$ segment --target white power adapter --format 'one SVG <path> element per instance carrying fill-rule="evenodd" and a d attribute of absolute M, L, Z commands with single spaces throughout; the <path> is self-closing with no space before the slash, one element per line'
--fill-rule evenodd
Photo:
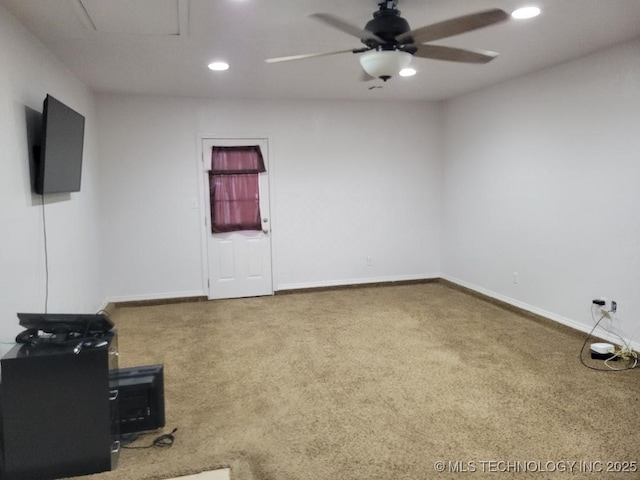
<path fill-rule="evenodd" d="M 595 353 L 602 354 L 612 354 L 615 352 L 615 348 L 613 344 L 601 342 L 597 343 L 592 343 L 590 346 L 590 350 Z"/>

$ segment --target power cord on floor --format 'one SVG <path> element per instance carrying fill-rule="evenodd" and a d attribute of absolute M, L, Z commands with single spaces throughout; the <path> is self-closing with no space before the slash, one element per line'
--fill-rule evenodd
<path fill-rule="evenodd" d="M 636 352 L 625 349 L 618 349 L 620 350 L 615 350 L 611 358 L 604 361 L 605 365 L 613 371 L 619 371 L 632 369 L 638 367 L 638 355 Z M 617 359 L 622 359 L 630 363 L 633 359 L 633 364 L 623 368 L 619 369 L 611 366 L 608 362 Z"/>
<path fill-rule="evenodd" d="M 144 446 L 136 446 L 122 445 L 122 448 L 133 449 L 146 449 L 156 447 L 162 448 L 171 447 L 175 440 L 174 433 L 178 430 L 176 426 L 170 433 L 163 434 L 157 437 L 153 440 L 151 444 Z M 127 439 L 123 437 L 123 442 L 131 443 L 137 440 L 140 437 L 136 434 L 132 434 L 132 436 Z"/>
<path fill-rule="evenodd" d="M 617 337 L 620 341 L 622 346 L 628 350 L 631 350 L 629 342 L 626 341 L 619 332 L 614 329 L 613 325 L 610 323 L 609 327 L 605 324 L 600 325 L 600 328 L 606 332 L 610 335 Z M 592 305 L 591 312 L 592 321 L 596 323 L 594 312 L 596 305 Z M 605 317 L 611 322 L 615 317 L 615 312 L 609 312 L 610 314 L 613 313 L 614 317 Z"/>
<path fill-rule="evenodd" d="M 636 368 L 638 365 L 638 356 L 636 352 L 628 349 L 619 349 L 614 351 L 608 359 L 606 359 L 604 363 L 607 368 L 597 368 L 587 364 L 584 360 L 584 350 L 589 340 L 600 323 L 605 317 L 601 316 L 589 333 L 587 334 L 579 354 L 580 360 L 583 366 L 593 370 L 605 372 L 614 372 L 630 370 Z M 632 365 L 629 365 L 623 368 L 615 368 L 609 365 L 609 361 L 614 361 L 614 359 L 622 359 L 628 361 L 634 360 Z"/>

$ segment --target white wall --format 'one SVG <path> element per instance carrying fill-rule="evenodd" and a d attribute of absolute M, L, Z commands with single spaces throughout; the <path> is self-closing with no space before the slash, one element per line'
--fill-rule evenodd
<path fill-rule="evenodd" d="M 95 311 L 107 299 L 152 298 L 203 294 L 201 174 L 197 162 L 199 135 L 232 136 L 266 136 L 270 139 L 275 289 L 439 276 L 440 271 L 449 279 L 585 330 L 591 328 L 590 307 L 592 298 L 603 295 L 619 301 L 620 330 L 629 339 L 640 333 L 640 227 L 636 212 L 639 201 L 640 103 L 640 44 L 635 42 L 450 101 L 444 106 L 425 103 L 310 102 L 253 102 L 114 95 L 100 95 L 95 109 L 93 95 L 0 6 L 0 219 L 3 228 L 0 243 L 0 340 L 8 340 L 20 330 L 15 315 L 18 311 L 43 311 L 45 293 L 41 198 L 31 193 L 27 112 L 36 117 L 48 92 L 87 116 L 82 193 L 47 197 L 50 282 L 49 311 Z M 366 266 L 366 256 L 374 257 L 374 266 Z M 518 272 L 518 284 L 513 284 L 513 272 Z"/>
<path fill-rule="evenodd" d="M 22 328 L 18 325 L 17 312 L 44 312 L 45 296 L 45 270 L 41 196 L 32 193 L 29 163 L 29 138 L 37 129 L 31 120 L 38 121 L 45 95 L 49 93 L 86 116 L 86 125 L 82 188 L 80 193 L 46 196 L 46 217 L 49 259 L 49 312 L 95 312 L 101 305 L 104 297 L 100 284 L 99 246 L 96 222 L 96 135 L 93 95 L 0 5 L 0 226 L 0 341 L 9 342 Z"/>
<path fill-rule="evenodd" d="M 205 134 L 221 137 L 261 136 L 269 138 L 275 289 L 432 277 L 440 273 L 440 106 L 430 104 L 346 102 L 293 102 L 225 101 L 113 95 L 98 96 L 100 135 L 101 180 L 105 188 L 102 213 L 109 297 L 116 300 L 203 294 L 201 240 L 204 209 L 193 210 L 191 204 L 199 199 L 198 136 Z M 366 256 L 373 256 L 373 267 L 366 266 Z"/>
<path fill-rule="evenodd" d="M 640 130 L 640 42 L 634 42 L 447 102 L 444 109 L 445 147 L 442 224 L 443 228 L 443 272 L 447 278 L 584 330 L 593 327 L 590 310 L 591 300 L 602 295 L 617 300 L 619 305 L 619 328 L 627 339 L 640 340 Z M 518 272 L 518 284 L 513 284 L 513 272 Z"/>

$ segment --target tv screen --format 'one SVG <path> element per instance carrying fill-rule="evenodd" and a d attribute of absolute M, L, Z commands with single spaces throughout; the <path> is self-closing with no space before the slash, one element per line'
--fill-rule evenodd
<path fill-rule="evenodd" d="M 42 141 L 35 185 L 36 193 L 42 194 L 51 193 L 80 192 L 85 118 L 80 114 L 50 95 L 46 96 L 43 108 Z"/>

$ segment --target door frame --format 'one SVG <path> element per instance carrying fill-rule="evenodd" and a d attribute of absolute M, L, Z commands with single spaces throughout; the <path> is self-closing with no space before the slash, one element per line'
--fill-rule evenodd
<path fill-rule="evenodd" d="M 208 241 L 210 219 L 207 218 L 209 195 L 208 172 L 205 168 L 205 153 L 203 147 L 204 141 L 238 142 L 263 141 L 267 143 L 268 149 L 266 163 L 268 178 L 269 208 L 268 216 L 270 227 L 270 251 L 272 295 L 275 291 L 276 268 L 275 251 L 276 224 L 274 202 L 274 167 L 273 142 L 271 136 L 266 134 L 250 135 L 244 135 L 232 134 L 228 135 L 214 134 L 197 134 L 197 157 L 198 187 L 199 221 L 201 233 L 201 271 L 202 291 L 205 296 L 209 297 L 209 259 L 210 255 Z"/>

